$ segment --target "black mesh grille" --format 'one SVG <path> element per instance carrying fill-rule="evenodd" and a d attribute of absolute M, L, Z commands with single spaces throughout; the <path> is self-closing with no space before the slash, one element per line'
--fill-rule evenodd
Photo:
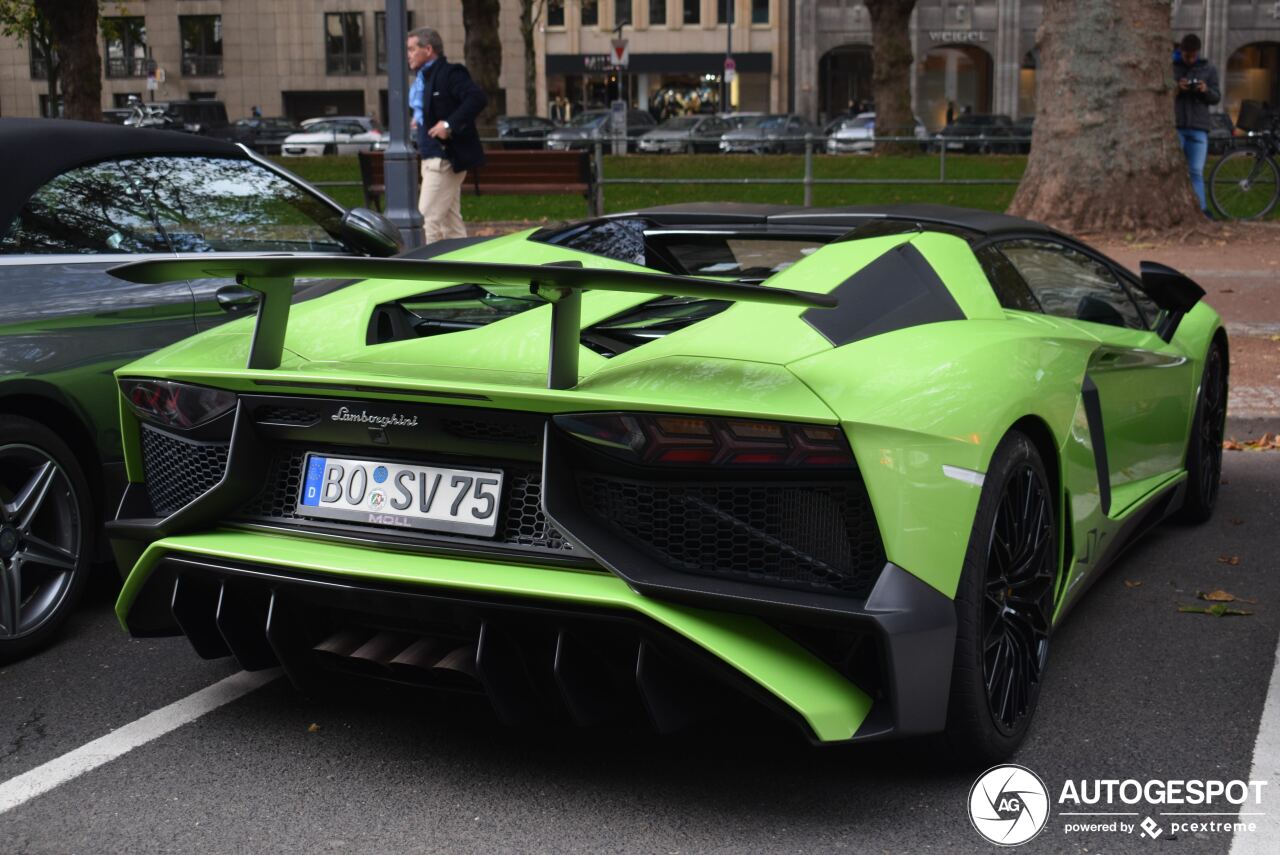
<path fill-rule="evenodd" d="M 695 574 L 859 596 L 867 596 L 886 559 L 866 490 L 858 479 L 843 483 L 693 483 L 637 481 L 586 473 L 579 478 L 582 506 L 632 543 L 671 568 Z"/>
<path fill-rule="evenodd" d="M 229 444 L 204 442 L 183 439 L 143 425 L 141 435 L 144 469 L 148 494 L 153 508 L 158 515 L 165 516 L 179 509 L 211 488 L 221 480 L 227 465 Z"/>
<path fill-rule="evenodd" d="M 504 513 L 496 538 L 474 538 L 463 535 L 431 534 L 430 538 L 495 543 L 532 548 L 542 551 L 572 553 L 572 547 L 547 520 L 540 507 L 541 489 L 541 476 L 538 470 L 518 466 L 505 466 Z M 282 449 L 273 455 L 264 489 L 244 506 L 239 516 L 245 518 L 312 521 L 298 516 L 295 511 L 300 488 L 306 451 L 299 449 Z M 385 527 L 361 525 L 355 522 L 342 525 L 378 531 L 387 531 Z M 480 465 L 491 469 L 493 461 L 483 461 Z M 359 457 L 366 456 L 362 453 L 354 454 Z"/>
<path fill-rule="evenodd" d="M 281 424 L 307 426 L 315 423 L 319 418 L 319 414 L 314 410 L 302 408 L 280 407 L 259 407 L 255 412 L 257 422 L 264 423 Z"/>
<path fill-rule="evenodd" d="M 496 421 L 486 421 L 455 419 L 444 419 L 441 423 L 444 430 L 450 434 L 459 438 L 528 444 L 532 445 L 541 442 L 541 434 L 524 426 Z"/>

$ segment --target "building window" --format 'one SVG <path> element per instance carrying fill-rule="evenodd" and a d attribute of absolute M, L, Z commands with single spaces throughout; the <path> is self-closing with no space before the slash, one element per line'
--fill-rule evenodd
<path fill-rule="evenodd" d="M 325 36 L 326 74 L 364 74 L 365 64 L 363 40 L 363 17 L 361 12 L 325 13 Z"/>
<path fill-rule="evenodd" d="M 386 12 L 375 12 L 375 73 L 383 74 L 387 72 Z M 414 29 L 414 14 L 412 10 L 406 10 L 406 19 L 405 36 Z"/>
<path fill-rule="evenodd" d="M 49 57 L 46 53 L 46 42 L 34 32 L 30 32 L 28 36 L 28 41 L 30 57 L 30 77 L 34 80 L 48 80 L 50 73 Z M 54 59 L 56 64 L 56 55 Z"/>
<path fill-rule="evenodd" d="M 752 0 L 751 9 L 751 24 L 769 24 L 769 0 Z"/>
<path fill-rule="evenodd" d="M 147 51 L 145 18 L 141 16 L 134 17 L 102 17 L 102 26 L 106 47 L 106 77 L 113 78 L 142 77 L 147 74 Z"/>
<path fill-rule="evenodd" d="M 729 22 L 730 16 L 734 16 L 734 22 L 736 22 L 735 7 L 735 0 L 717 0 L 717 24 L 724 24 Z"/>
<path fill-rule="evenodd" d="M 632 24 L 632 4 L 631 0 L 615 0 L 614 23 L 614 28 Z"/>
<path fill-rule="evenodd" d="M 64 114 L 64 105 L 61 97 L 51 104 L 48 94 L 41 94 L 39 97 L 40 113 L 43 118 L 61 118 Z"/>
<path fill-rule="evenodd" d="M 682 20 L 684 25 L 696 25 L 700 23 L 700 0 L 683 0 L 683 13 Z"/>
<path fill-rule="evenodd" d="M 666 23 L 666 0 L 650 0 L 649 7 L 649 22 L 651 26 L 664 26 Z"/>
<path fill-rule="evenodd" d="M 223 70 L 221 15 L 199 15 L 197 16 L 179 16 L 180 33 L 182 52 L 182 74 L 187 77 L 222 76 Z"/>
<path fill-rule="evenodd" d="M 599 22 L 599 17 L 598 0 L 582 0 L 581 9 L 581 26 L 597 26 Z"/>
<path fill-rule="evenodd" d="M 547 7 L 547 25 L 550 27 L 565 27 L 565 7 L 564 0 L 548 0 Z"/>

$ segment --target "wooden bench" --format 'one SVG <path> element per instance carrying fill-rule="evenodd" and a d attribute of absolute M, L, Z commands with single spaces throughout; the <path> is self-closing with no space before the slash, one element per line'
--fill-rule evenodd
<path fill-rule="evenodd" d="M 589 152 L 585 151 L 526 151 L 486 150 L 486 164 L 468 172 L 463 190 L 474 195 L 546 195 L 581 194 L 586 200 L 590 211 L 594 186 Z M 385 184 L 382 151 L 360 151 L 358 155 L 366 207 L 383 210 Z"/>

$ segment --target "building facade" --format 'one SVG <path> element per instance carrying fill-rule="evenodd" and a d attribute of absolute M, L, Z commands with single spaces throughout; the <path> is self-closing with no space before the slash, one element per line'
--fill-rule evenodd
<path fill-rule="evenodd" d="M 957 113 L 967 108 L 976 113 L 1003 113 L 1015 118 L 1035 114 L 1036 35 L 1043 13 L 1042 0 L 919 0 L 912 18 L 911 35 L 916 67 L 912 87 L 915 111 L 931 130 L 944 125 L 949 104 Z M 819 119 L 835 116 L 871 98 L 871 29 L 869 15 L 860 0 L 797 0 L 793 84 L 789 105 L 798 112 Z M 1242 99 L 1254 99 L 1280 105 L 1280 3 L 1275 0 L 1172 0 L 1173 37 L 1195 32 L 1204 42 L 1203 55 L 1219 67 L 1224 90 L 1223 108 L 1234 116 Z"/>
<path fill-rule="evenodd" d="M 658 114 L 723 108 L 726 57 L 731 55 L 734 66 L 729 95 L 732 106 L 738 110 L 775 112 L 784 109 L 790 85 L 788 44 L 790 0 L 549 0 L 539 36 L 539 55 L 542 59 L 538 85 L 539 101 L 545 106 L 561 95 L 575 110 L 603 107 L 619 96 L 639 109 L 649 109 Z M 628 59 L 625 71 L 615 70 L 611 51 L 618 34 L 627 42 Z"/>
<path fill-rule="evenodd" d="M 266 115 L 286 115 L 296 119 L 331 114 L 386 116 L 387 83 L 384 0 L 115 0 L 102 6 L 100 45 L 103 65 L 103 108 L 123 105 L 131 93 L 148 100 L 149 62 L 154 62 L 155 101 L 212 97 L 225 103 L 231 119 L 248 115 L 255 105 Z M 27 43 L 0 37 L 0 116 L 39 116 L 47 113 L 47 69 L 42 56 Z M 500 32 L 503 48 L 501 83 L 509 114 L 525 113 L 524 52 L 518 25 L 519 5 L 510 1 L 502 4 Z M 412 25 L 435 27 L 443 37 L 448 58 L 463 61 L 462 5 L 455 0 L 406 0 Z"/>

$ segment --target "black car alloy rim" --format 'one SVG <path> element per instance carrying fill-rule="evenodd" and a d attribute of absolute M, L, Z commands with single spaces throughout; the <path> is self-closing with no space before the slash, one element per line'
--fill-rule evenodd
<path fill-rule="evenodd" d="M 1208 355 L 1204 373 L 1199 423 L 1196 427 L 1199 432 L 1199 466 L 1202 476 L 1199 486 L 1203 506 L 1210 509 L 1215 503 L 1220 483 L 1227 399 L 1222 352 L 1214 346 Z"/>
<path fill-rule="evenodd" d="M 53 459 L 40 449 L 24 444 L 0 445 L 0 640 L 22 637 L 35 631 L 57 612 L 71 586 L 81 549 L 82 525 L 75 494 L 69 478 Z"/>
<path fill-rule="evenodd" d="M 1032 466 L 1023 463 L 1008 474 L 999 502 L 988 550 L 983 607 L 983 673 L 990 713 L 997 727 L 1006 734 L 1014 731 L 1033 705 L 1047 654 L 1057 553 L 1050 497 L 1044 480 Z"/>

